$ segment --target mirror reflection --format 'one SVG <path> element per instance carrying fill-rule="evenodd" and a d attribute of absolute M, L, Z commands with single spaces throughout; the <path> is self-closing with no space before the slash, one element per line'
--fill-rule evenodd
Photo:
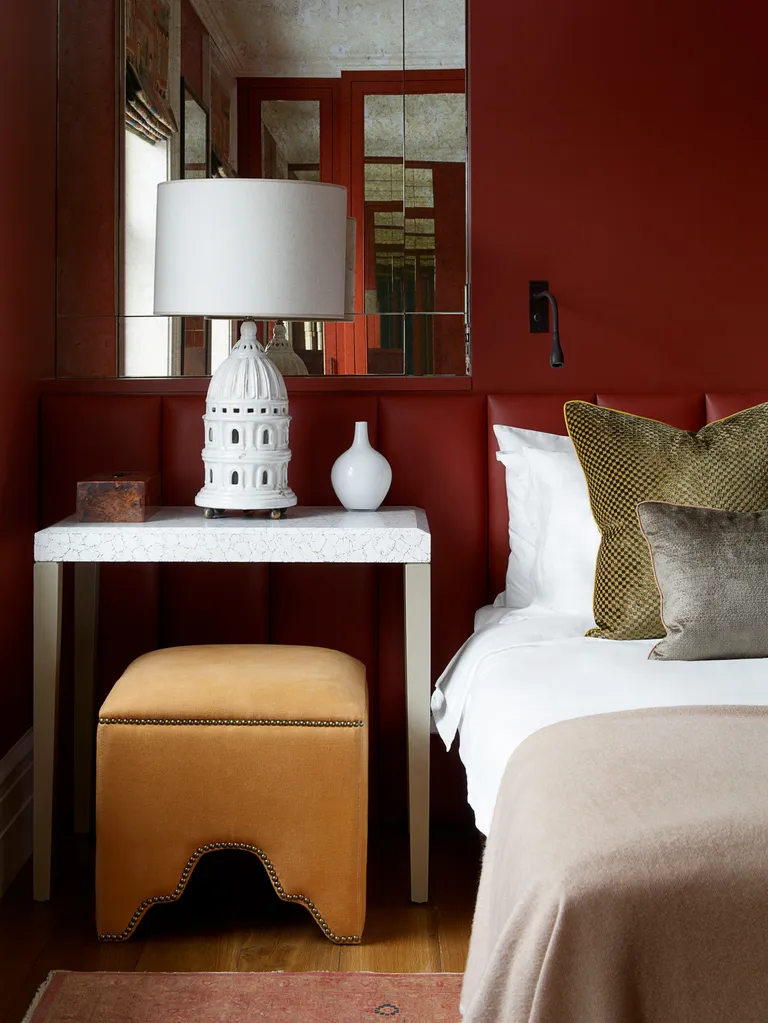
<path fill-rule="evenodd" d="M 209 157 L 209 122 L 208 113 L 201 102 L 186 82 L 182 82 L 182 115 L 180 131 L 180 146 L 182 154 L 181 178 L 205 178 L 210 176 Z"/>
<path fill-rule="evenodd" d="M 181 176 L 184 180 L 210 177 L 210 145 L 208 112 L 189 85 L 182 79 L 181 95 L 182 99 L 180 131 Z M 193 376 L 203 376 L 210 373 L 210 321 L 201 316 L 181 317 L 180 375 Z"/>
<path fill-rule="evenodd" d="M 237 325 L 200 319 L 152 318 L 152 261 L 156 184 L 169 178 L 228 175 L 335 182 L 348 186 L 349 216 L 356 222 L 356 244 L 350 261 L 354 277 L 354 305 L 345 323 L 295 322 L 287 325 L 289 340 L 310 374 L 464 375 L 467 361 L 464 312 L 466 276 L 466 87 L 464 64 L 465 12 L 463 0 L 324 0 L 310 9 L 291 0 L 122 0 L 126 6 L 126 124 L 122 181 L 124 217 L 120 272 L 123 313 L 119 367 L 122 375 L 208 375 L 227 354 Z M 274 324 L 259 323 L 260 341 L 268 341 Z"/>

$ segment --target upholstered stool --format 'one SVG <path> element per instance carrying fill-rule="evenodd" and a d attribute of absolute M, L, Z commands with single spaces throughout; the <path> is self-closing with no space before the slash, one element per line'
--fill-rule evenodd
<path fill-rule="evenodd" d="M 233 645 L 167 648 L 144 655 L 131 664 L 111 692 L 100 711 L 97 745 L 97 823 L 96 912 L 99 937 L 115 941 L 127 939 L 150 906 L 178 899 L 200 857 L 218 849 L 247 849 L 261 860 L 279 897 L 306 906 L 328 938 L 337 943 L 359 943 L 365 918 L 367 831 L 367 694 L 364 666 L 349 656 L 328 649 L 284 646 Z"/>

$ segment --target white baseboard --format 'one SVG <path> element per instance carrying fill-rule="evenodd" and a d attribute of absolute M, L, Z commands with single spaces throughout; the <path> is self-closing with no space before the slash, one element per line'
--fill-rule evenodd
<path fill-rule="evenodd" d="M 32 733 L 30 729 L 0 761 L 0 897 L 3 896 L 32 852 L 33 764 L 33 746 Z"/>

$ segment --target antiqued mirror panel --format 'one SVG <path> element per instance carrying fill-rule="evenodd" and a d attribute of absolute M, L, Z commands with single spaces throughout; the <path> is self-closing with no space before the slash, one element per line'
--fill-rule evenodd
<path fill-rule="evenodd" d="M 166 180 L 220 176 L 261 177 L 337 183 L 348 189 L 348 215 L 355 223 L 348 254 L 347 316 L 343 323 L 295 322 L 286 324 L 289 340 L 309 375 L 466 375 L 469 362 L 465 316 L 467 272 L 465 0 L 337 0 L 308 5 L 292 0 L 105 0 L 100 31 L 106 39 L 110 16 L 117 29 L 112 73 L 119 89 L 111 100 L 104 50 L 72 48 L 79 31 L 76 0 L 61 0 L 59 105 L 60 251 L 57 365 L 60 376 L 208 376 L 225 357 L 238 331 L 234 321 L 152 316 L 157 185 Z M 98 133 L 85 153 L 73 133 L 84 120 Z M 100 93 L 84 91 L 85 64 L 106 84 Z M 261 322 L 258 337 L 267 342 L 275 324 Z"/>
<path fill-rule="evenodd" d="M 182 156 L 181 175 L 184 179 L 206 178 L 210 176 L 209 116 L 205 107 L 186 82 L 182 82 L 182 96 L 183 100 L 180 130 L 180 144 Z"/>
<path fill-rule="evenodd" d="M 185 179 L 200 179 L 210 177 L 210 130 L 208 110 L 186 81 L 182 80 L 182 99 L 180 129 L 181 177 Z M 181 318 L 178 371 L 181 376 L 204 376 L 210 374 L 210 351 L 211 321 L 201 316 L 186 316 Z"/>
<path fill-rule="evenodd" d="M 315 181 L 321 181 L 320 152 L 320 100 L 302 99 L 269 99 L 261 101 L 261 177 L 270 178 Z"/>

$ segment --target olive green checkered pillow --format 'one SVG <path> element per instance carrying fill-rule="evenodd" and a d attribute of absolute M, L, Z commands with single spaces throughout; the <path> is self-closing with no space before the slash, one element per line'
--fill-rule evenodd
<path fill-rule="evenodd" d="M 746 513 L 768 508 L 768 403 L 750 408 L 691 433 L 651 420 L 580 401 L 565 403 L 566 424 L 587 480 L 592 511 L 601 534 L 595 574 L 594 612 L 596 627 L 586 635 L 619 640 L 658 638 L 666 634 L 660 615 L 660 600 L 648 546 L 640 529 L 636 509 L 639 502 L 660 501 Z"/>

